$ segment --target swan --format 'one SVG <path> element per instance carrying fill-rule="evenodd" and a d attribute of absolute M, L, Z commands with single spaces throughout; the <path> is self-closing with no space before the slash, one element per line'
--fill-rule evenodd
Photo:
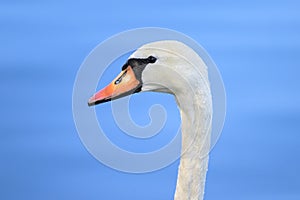
<path fill-rule="evenodd" d="M 203 200 L 206 177 L 206 173 L 208 168 L 208 155 L 210 147 L 210 139 L 212 115 L 212 100 L 207 67 L 199 55 L 192 49 L 181 42 L 173 40 L 165 40 L 148 43 L 142 46 L 133 53 L 122 67 L 121 73 L 107 86 L 92 96 L 88 101 L 88 105 L 91 106 L 123 97 L 134 93 L 150 91 L 168 93 L 174 95 L 177 104 L 180 111 L 182 140 L 181 149 L 181 155 L 174 198 L 176 200 Z"/>

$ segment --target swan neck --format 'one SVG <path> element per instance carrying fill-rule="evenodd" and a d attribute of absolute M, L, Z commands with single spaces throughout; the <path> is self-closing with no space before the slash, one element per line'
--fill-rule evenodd
<path fill-rule="evenodd" d="M 210 144 L 210 123 L 207 119 L 211 117 L 211 108 L 209 104 L 210 100 L 209 95 L 191 94 L 176 95 L 177 102 L 180 109 L 182 124 L 182 146 L 180 163 L 178 173 L 177 183 L 175 195 L 175 200 L 203 200 L 206 176 L 208 165 L 208 155 Z"/>

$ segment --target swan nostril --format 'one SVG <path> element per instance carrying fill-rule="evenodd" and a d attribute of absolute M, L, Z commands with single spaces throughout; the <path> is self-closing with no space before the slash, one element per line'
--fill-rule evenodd
<path fill-rule="evenodd" d="M 113 83 L 116 85 L 120 83 L 125 75 L 126 75 L 127 71 L 127 70 Z"/>

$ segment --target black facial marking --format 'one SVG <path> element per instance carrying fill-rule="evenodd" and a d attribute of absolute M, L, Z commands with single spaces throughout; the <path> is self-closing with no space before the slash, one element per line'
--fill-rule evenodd
<path fill-rule="evenodd" d="M 142 85 L 142 72 L 149 63 L 155 63 L 157 59 L 153 56 L 149 56 L 148 58 L 131 58 L 123 65 L 122 70 L 124 70 L 129 66 L 131 66 L 134 72 L 136 79 L 139 80 Z"/>
<path fill-rule="evenodd" d="M 149 56 L 148 58 L 131 58 L 123 65 L 122 70 L 125 70 L 128 66 L 129 64 L 132 68 L 137 67 L 144 67 L 148 64 L 151 63 L 155 63 L 157 59 L 153 56 Z"/>

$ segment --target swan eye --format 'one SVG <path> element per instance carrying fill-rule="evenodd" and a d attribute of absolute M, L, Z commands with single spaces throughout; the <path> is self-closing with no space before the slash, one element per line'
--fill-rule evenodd
<path fill-rule="evenodd" d="M 149 63 L 155 63 L 157 59 L 156 57 L 155 59 L 155 57 L 151 55 L 152 56 L 150 56 L 147 58 Z"/>
<path fill-rule="evenodd" d="M 127 70 L 113 83 L 116 85 L 120 83 L 125 75 L 126 75 L 127 71 Z"/>

